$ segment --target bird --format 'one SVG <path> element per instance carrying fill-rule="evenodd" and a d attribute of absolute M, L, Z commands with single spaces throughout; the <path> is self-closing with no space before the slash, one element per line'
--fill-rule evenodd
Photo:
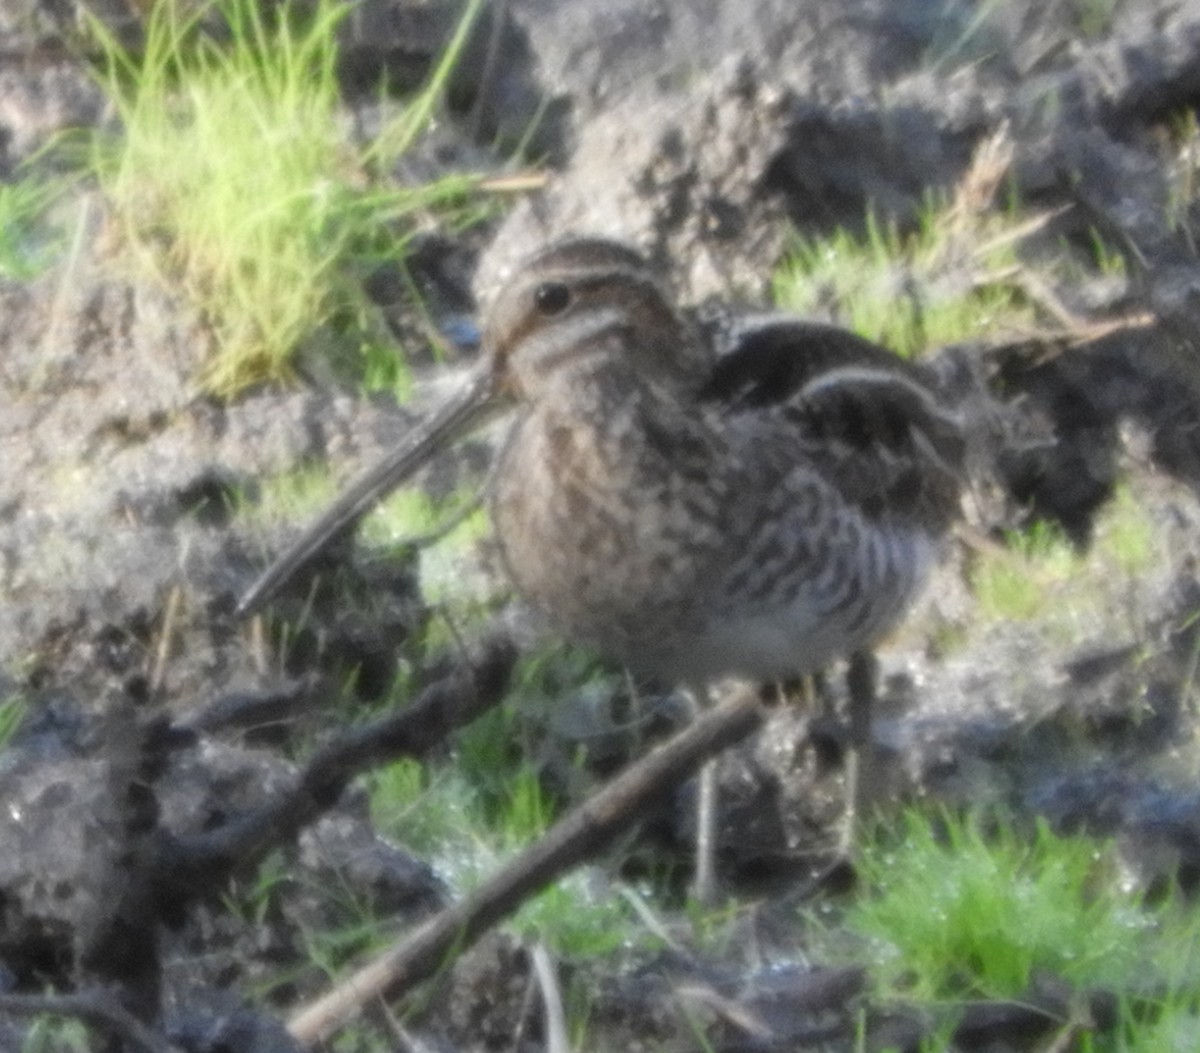
<path fill-rule="evenodd" d="M 307 562 L 441 449 L 502 412 L 512 418 L 490 478 L 490 513 L 504 567 L 518 594 L 544 614 L 558 634 L 594 648 L 635 673 L 678 686 L 700 703 L 731 678 L 766 683 L 800 678 L 845 657 L 862 673 L 872 648 L 899 623 L 927 580 L 959 508 L 966 448 L 962 413 L 940 396 L 932 376 L 919 365 L 838 327 L 779 313 L 721 310 L 706 315 L 678 306 L 659 268 L 632 246 L 607 238 L 579 236 L 553 242 L 516 267 L 486 310 L 479 357 L 463 383 L 439 411 L 361 478 L 250 587 L 238 606 L 243 614 L 259 607 Z M 694 893 L 703 902 L 715 900 L 715 771 L 712 761 L 701 771 Z M 851 742 L 863 743 L 869 719 L 869 689 L 851 699 Z"/>

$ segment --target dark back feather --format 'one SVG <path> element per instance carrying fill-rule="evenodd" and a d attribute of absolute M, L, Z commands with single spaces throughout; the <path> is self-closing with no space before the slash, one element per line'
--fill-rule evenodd
<path fill-rule="evenodd" d="M 735 332 L 730 351 L 719 357 L 700 394 L 700 401 L 719 404 L 727 414 L 776 410 L 795 427 L 808 461 L 836 485 L 841 493 L 873 519 L 912 520 L 933 531 L 945 530 L 956 513 L 964 475 L 965 443 L 960 415 L 939 401 L 931 376 L 921 368 L 858 336 L 832 326 L 769 316 L 763 323 Z"/>

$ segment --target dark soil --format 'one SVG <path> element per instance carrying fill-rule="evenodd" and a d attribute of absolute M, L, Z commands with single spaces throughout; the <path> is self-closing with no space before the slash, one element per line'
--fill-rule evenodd
<path fill-rule="evenodd" d="M 990 543 L 1038 520 L 1058 524 L 1080 547 L 1082 584 L 1027 622 L 982 608 L 970 587 L 980 544 L 957 541 L 921 609 L 884 652 L 875 776 L 896 795 L 993 805 L 1119 838 L 1140 882 L 1151 889 L 1200 880 L 1200 802 L 1194 778 L 1200 491 L 1200 206 L 1186 194 L 1184 128 L 1200 100 L 1200 3 L 1117 0 L 1109 18 L 1091 27 L 1075 3 L 977 5 L 958 0 L 766 0 L 669 4 L 496 0 L 455 77 L 442 126 L 402 176 L 427 178 L 458 164 L 504 171 L 537 160 L 549 177 L 491 224 L 464 235 L 431 232 L 410 264 L 435 319 L 449 328 L 521 255 L 566 232 L 618 235 L 665 263 L 684 301 L 767 302 L 771 276 L 793 233 L 862 227 L 867 211 L 910 228 L 928 195 L 958 187 L 980 145 L 1005 127 L 1014 151 L 1008 177 L 1019 200 L 1054 217 L 1022 250 L 1063 311 L 1040 332 L 984 340 L 933 359 L 949 376 L 964 360 L 1023 438 L 1000 436 L 968 518 Z M 302 524 L 251 528 L 230 511 L 234 494 L 256 495 L 256 480 L 301 464 L 326 461 L 345 477 L 396 442 L 414 411 L 336 383 L 314 359 L 300 362 L 302 380 L 218 402 L 193 387 L 211 337 L 174 290 L 131 277 L 113 253 L 102 201 L 83 188 L 79 247 L 33 279 L 0 279 L 0 693 L 24 701 L 28 717 L 0 760 L 0 993 L 94 995 L 95 1049 L 139 1048 L 124 1011 L 181 1050 L 293 1049 L 279 1021 L 329 983 L 305 940 L 352 924 L 356 901 L 399 932 L 454 897 L 427 862 L 378 838 L 354 775 L 387 757 L 447 749 L 395 731 L 365 746 L 343 728 L 367 719 L 402 667 L 449 724 L 502 695 L 514 652 L 545 643 L 515 604 L 461 651 L 430 648 L 419 558 L 341 544 L 319 580 L 281 599 L 265 632 L 234 617 L 236 597 Z M 722 870 L 729 889 L 750 901 L 733 948 L 561 966 L 587 983 L 597 1048 L 698 1049 L 697 1025 L 713 1050 L 851 1049 L 866 986 L 860 967 L 802 966 L 794 909 L 813 889 L 841 815 L 839 720 L 781 705 L 761 734 L 723 759 Z M 0 177 L 13 178 L 57 132 L 105 120 L 105 103 L 76 48 L 70 5 L 23 0 L 0 11 Z M 545 1040 L 528 948 L 496 932 L 446 972 L 402 1026 L 381 1008 L 368 1023 L 399 1049 L 542 1049 Z M 345 24 L 342 72 L 347 109 L 369 128 L 380 70 L 405 89 L 427 75 L 457 8 L 367 0 Z M 642 748 L 620 732 L 630 697 L 617 670 L 563 685 L 554 719 L 526 713 L 550 787 L 568 801 L 584 792 L 570 758 L 586 735 L 597 781 Z M 597 862 L 610 877 L 663 876 L 668 901 L 686 875 L 690 787 L 682 786 L 620 851 Z M 1151 524 L 1150 559 L 1123 571 L 1101 542 L 1119 490 Z M 1034 1049 L 1044 1030 L 1015 1011 L 964 1022 L 960 1048 Z M 1126 262 L 1121 281 L 1092 270 L 1067 281 L 1046 264 L 1058 253 L 1084 255 L 1097 232 Z M 924 1026 L 916 1014 L 870 1009 L 871 1048 L 913 1048 Z M 402 283 L 382 270 L 371 290 L 400 334 L 418 331 Z M 487 450 L 476 445 L 426 484 L 444 490 L 477 473 Z M 653 738 L 682 722 L 679 700 L 647 688 Z M 408 341 L 427 400 L 444 370 Z M 25 1013 L 0 1023 L 0 1049 L 21 1048 Z M 92 6 L 125 33 L 137 30 L 123 4 Z M 261 914 L 230 908 L 271 882 Z M 1033 1007 L 1064 1005 L 1061 990 L 1031 992 Z M 833 670 L 822 689 L 833 712 L 844 690 Z M 337 966 L 365 954 L 366 940 L 333 954 Z"/>

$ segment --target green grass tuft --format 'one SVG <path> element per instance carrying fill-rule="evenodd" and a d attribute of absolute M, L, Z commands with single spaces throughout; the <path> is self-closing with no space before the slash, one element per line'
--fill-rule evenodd
<path fill-rule="evenodd" d="M 625 900 L 617 896 L 606 882 L 597 877 L 595 872 L 585 869 L 572 872 L 534 898 L 519 911 L 511 923 L 514 930 L 529 940 L 537 939 L 545 943 L 554 954 L 577 962 L 610 956 L 623 951 L 647 947 L 657 941 L 640 924 Z"/>
<path fill-rule="evenodd" d="M 1006 549 L 976 553 L 970 572 L 970 582 L 984 626 L 1000 621 L 1036 623 L 1055 638 L 1077 639 L 1081 630 L 1095 633 L 1099 618 L 1109 616 L 1129 622 L 1130 583 L 1168 564 L 1168 556 L 1157 542 L 1152 516 L 1126 483 L 1122 483 L 1096 519 L 1092 541 L 1085 551 L 1078 550 L 1057 526 L 1046 522 L 1036 522 L 1025 530 L 1008 535 Z"/>
<path fill-rule="evenodd" d="M 1127 484 L 1117 486 L 1113 498 L 1106 507 L 1097 524 L 1095 544 L 1101 560 L 1111 565 L 1128 579 L 1146 573 L 1154 564 L 1159 554 L 1156 548 L 1156 529 L 1147 510 L 1138 501 Z"/>
<path fill-rule="evenodd" d="M 62 1018 L 57 1018 L 47 1015 L 33 1020 L 24 1038 L 20 1053 L 88 1053 L 94 1049 L 93 1038 L 82 1021 Z"/>
<path fill-rule="evenodd" d="M 1079 32 L 1084 38 L 1093 38 L 1101 36 L 1112 30 L 1117 10 L 1118 0 L 1074 0 L 1074 12 Z"/>
<path fill-rule="evenodd" d="M 973 232 L 972 240 L 986 245 L 977 255 L 963 247 L 957 212 L 931 203 L 923 210 L 916 231 L 905 233 L 869 213 L 861 236 L 841 228 L 824 239 L 797 238 L 775 281 L 775 301 L 781 308 L 805 315 L 824 315 L 839 324 L 908 358 L 929 348 L 975 339 L 1002 326 L 1015 327 L 1030 324 L 1033 314 L 1017 287 L 1007 278 L 1017 266 L 1013 240 L 994 230 Z"/>
<path fill-rule="evenodd" d="M 1092 262 L 1101 275 L 1114 278 L 1125 278 L 1127 274 L 1127 266 L 1125 258 L 1120 252 L 1110 246 L 1099 231 L 1093 227 L 1090 232 L 1090 242 Z"/>
<path fill-rule="evenodd" d="M 5 749 L 12 741 L 28 714 L 28 704 L 22 696 L 14 694 L 0 701 L 0 750 Z"/>
<path fill-rule="evenodd" d="M 508 771 L 502 788 L 483 793 L 458 770 L 442 769 L 431 775 L 427 766 L 405 759 L 371 775 L 369 782 L 375 826 L 428 860 L 454 885 L 467 890 L 492 874 L 501 863 L 541 837 L 558 816 L 558 806 L 544 791 L 537 771 L 526 763 Z M 624 948 L 644 943 L 649 936 L 639 928 L 629 905 L 606 886 L 596 888 L 594 876 L 587 869 L 569 874 L 524 905 L 508 924 L 525 938 L 543 940 L 555 953 L 578 960 L 612 954 Z"/>
<path fill-rule="evenodd" d="M 1079 570 L 1081 562 L 1070 542 L 1058 528 L 1047 522 L 1036 522 L 1024 532 L 1010 535 L 1007 548 L 1002 552 L 982 554 L 971 575 L 971 584 L 981 614 L 990 619 L 1029 621 L 1044 613 L 1053 600 L 1055 592 L 1070 583 Z"/>
<path fill-rule="evenodd" d="M 466 891 L 494 873 L 499 866 L 542 836 L 559 819 L 568 803 L 548 785 L 541 766 L 525 759 L 537 755 L 546 708 L 561 704 L 562 683 L 586 674 L 588 657 L 554 652 L 525 659 L 514 680 L 510 698 L 455 735 L 453 755 L 442 764 L 404 760 L 372 773 L 368 779 L 372 818 L 377 828 L 426 859 L 455 887 Z M 653 937 L 638 922 L 633 907 L 587 868 L 566 876 L 522 907 L 508 926 L 523 937 L 543 941 L 555 953 L 577 960 L 608 955 L 647 944 Z"/>
<path fill-rule="evenodd" d="M 62 181 L 30 176 L 14 182 L 0 185 L 0 278 L 26 280 L 37 276 L 49 267 L 61 254 L 66 242 L 66 234 L 48 217 L 52 208 L 64 192 L 66 184 Z"/>
<path fill-rule="evenodd" d="M 255 0 L 219 0 L 186 9 L 179 0 L 150 5 L 140 52 L 128 51 L 97 19 L 89 22 L 103 53 L 101 80 L 122 120 L 119 137 L 95 139 L 90 159 L 125 240 L 196 307 L 211 329 L 216 347 L 201 382 L 210 390 L 225 395 L 257 380 L 286 376 L 290 355 L 320 327 L 338 316 L 361 320 L 369 309 L 354 271 L 384 256 L 400 258 L 421 217 L 433 210 L 448 212 L 464 204 L 473 179 L 453 176 L 422 187 L 373 187 L 370 151 L 351 145 L 338 106 L 336 29 L 350 5 L 324 0 L 306 6 L 289 0 L 267 9 Z M 427 93 L 400 117 L 408 128 L 423 128 L 433 103 Z M 229 25 L 229 40 L 219 41 L 200 30 L 201 19 L 215 12 Z M 450 51 L 434 78 L 435 90 L 457 53 Z M 480 0 L 473 0 L 463 18 L 474 18 Z"/>
<path fill-rule="evenodd" d="M 1044 971 L 1086 988 L 1113 981 L 1137 964 L 1139 942 L 1150 924 L 1136 904 L 1116 889 L 1108 845 L 1086 837 L 1056 837 L 1042 821 L 1030 837 L 1002 821 L 984 833 L 978 823 L 946 815 L 937 823 L 913 813 L 904 820 L 898 846 L 868 854 L 863 866 L 871 892 L 850 910 L 849 923 L 878 944 L 884 957 L 884 972 L 891 984 L 923 999 L 1015 998 L 1026 992 L 1036 972 Z"/>
<path fill-rule="evenodd" d="M 1170 153 L 1165 159 L 1165 169 L 1168 175 L 1167 196 L 1164 211 L 1168 226 L 1183 239 L 1192 255 L 1196 255 L 1200 244 L 1200 239 L 1193 228 L 1193 206 L 1197 197 L 1197 186 L 1200 178 L 1200 121 L 1190 106 L 1172 116 L 1168 122 L 1166 139 Z"/>
<path fill-rule="evenodd" d="M 260 479 L 255 500 L 237 499 L 238 514 L 249 522 L 266 526 L 301 523 L 313 517 L 331 503 L 337 493 L 336 482 L 326 465 L 306 465 Z"/>
<path fill-rule="evenodd" d="M 363 539 L 374 548 L 387 549 L 423 538 L 427 542 L 420 550 L 420 572 L 423 596 L 428 604 L 436 606 L 452 623 L 443 626 L 449 636 L 490 615 L 493 607 L 480 569 L 479 544 L 490 532 L 490 519 L 478 494 L 456 492 L 438 501 L 418 487 L 408 487 L 394 493 L 364 520 Z M 436 648 L 439 644 L 453 644 L 452 637 L 439 640 L 436 628 L 426 645 Z"/>

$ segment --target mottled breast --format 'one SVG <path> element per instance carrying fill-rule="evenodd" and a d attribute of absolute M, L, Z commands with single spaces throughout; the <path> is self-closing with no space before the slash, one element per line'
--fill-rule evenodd
<path fill-rule="evenodd" d="M 708 467 L 721 456 L 710 445 L 712 437 L 671 400 L 656 398 L 646 386 L 607 376 L 531 407 L 515 426 L 499 465 L 493 498 L 493 516 L 508 571 L 520 593 L 549 616 L 558 630 L 635 667 L 643 667 L 642 652 L 659 639 L 700 628 L 706 595 L 704 579 L 721 544 L 718 516 L 724 502 L 720 479 L 711 478 Z"/>

